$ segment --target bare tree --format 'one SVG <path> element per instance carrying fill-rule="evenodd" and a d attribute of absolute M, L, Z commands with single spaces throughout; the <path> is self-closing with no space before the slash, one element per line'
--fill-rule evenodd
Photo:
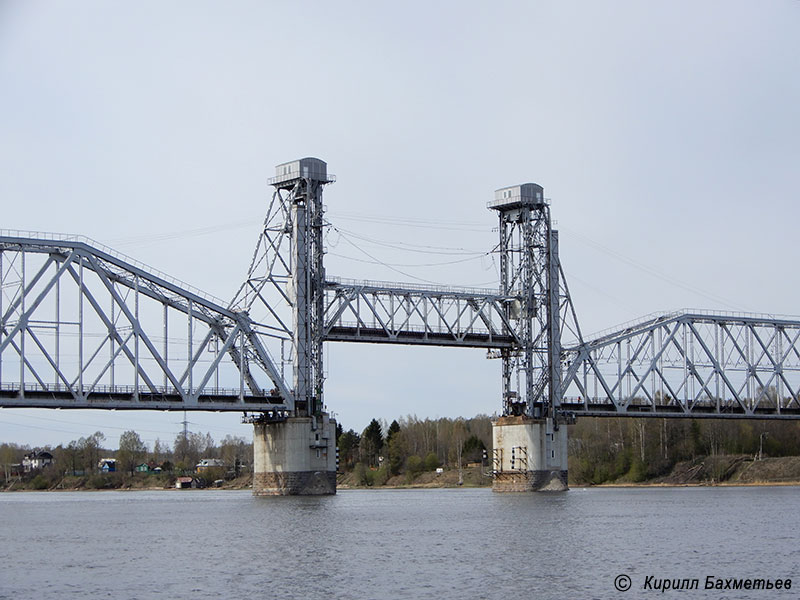
<path fill-rule="evenodd" d="M 122 469 L 133 475 L 135 469 L 146 456 L 147 449 L 140 437 L 135 431 L 129 430 L 120 435 L 119 449 L 117 459 Z"/>
<path fill-rule="evenodd" d="M 86 438 L 80 438 L 77 442 L 83 456 L 83 461 L 84 469 L 88 472 L 96 471 L 100 459 L 101 443 L 105 440 L 105 436 L 101 431 L 97 431 Z"/>

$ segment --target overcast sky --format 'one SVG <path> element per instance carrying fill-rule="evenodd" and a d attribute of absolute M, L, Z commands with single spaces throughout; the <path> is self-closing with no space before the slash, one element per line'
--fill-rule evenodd
<path fill-rule="evenodd" d="M 0 2 L 0 228 L 84 234 L 222 298 L 230 298 L 244 277 L 271 192 L 267 182 L 276 164 L 304 156 L 321 157 L 339 180 L 324 192 L 330 222 L 326 272 L 343 277 L 496 286 L 496 266 L 486 257 L 448 265 L 453 259 L 441 247 L 483 253 L 496 243 L 495 216 L 484 207 L 496 188 L 532 181 L 543 185 L 561 236 L 561 258 L 583 330 L 589 333 L 653 312 L 687 307 L 798 315 L 797 234 L 800 143 L 800 1 L 522 2 L 249 2 Z M 327 348 L 327 402 L 346 428 L 363 429 L 371 418 L 469 416 L 500 411 L 500 365 L 478 350 L 447 350 L 336 344 Z M 121 432 L 134 427 L 145 440 L 175 440 L 181 413 L 103 413 L 1 409 L 0 441 L 53 445 L 103 430 L 114 448 Z M 189 414 L 194 431 L 252 436 L 236 415 Z M 366 241 L 364 237 L 391 243 L 396 249 Z"/>

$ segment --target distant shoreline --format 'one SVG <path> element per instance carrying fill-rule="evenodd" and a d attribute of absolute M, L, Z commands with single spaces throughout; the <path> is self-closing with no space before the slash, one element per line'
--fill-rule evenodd
<path fill-rule="evenodd" d="M 785 487 L 800 486 L 800 481 L 770 481 L 748 482 L 714 482 L 686 483 L 663 483 L 659 482 L 649 483 L 607 483 L 595 485 L 575 485 L 570 489 L 583 488 L 653 488 L 657 487 L 670 488 L 693 487 L 766 487 L 781 486 Z"/>
<path fill-rule="evenodd" d="M 676 464 L 669 473 L 641 481 L 626 481 L 626 476 L 613 481 L 591 482 L 573 475 L 573 479 L 583 480 L 570 482 L 571 489 L 586 488 L 732 487 L 800 486 L 800 456 L 766 458 L 757 461 L 746 455 L 718 455 L 713 457 L 703 456 Z M 353 471 L 338 474 L 336 487 L 341 490 L 358 489 L 424 489 L 491 488 L 492 482 L 486 467 L 473 466 L 460 469 L 445 469 L 441 472 L 425 471 L 409 480 L 405 474 L 392 476 L 384 485 L 363 485 L 364 481 Z M 109 479 L 103 486 L 93 487 L 86 478 L 66 477 L 46 488 L 38 490 L 28 482 L 15 482 L 1 489 L 5 492 L 26 491 L 137 491 L 176 490 L 173 478 L 162 476 L 157 480 L 134 476 Z M 246 475 L 233 480 L 227 481 L 218 487 L 211 485 L 201 489 L 227 490 L 252 490 L 252 476 Z"/>
<path fill-rule="evenodd" d="M 570 485 L 569 489 L 632 488 L 659 488 L 712 487 L 787 487 L 800 486 L 800 481 L 779 481 L 767 482 L 745 482 L 733 483 L 727 482 L 711 483 L 607 483 L 594 485 L 590 484 L 580 484 Z M 393 489 L 414 489 L 418 490 L 433 489 L 491 489 L 491 485 L 481 486 L 425 485 L 412 485 L 361 486 L 343 485 L 337 486 L 337 490 L 370 490 Z"/>
<path fill-rule="evenodd" d="M 800 486 L 800 481 L 765 481 L 761 482 L 675 483 L 607 483 L 595 485 L 579 484 L 570 486 L 569 490 L 586 489 L 626 489 L 683 488 L 758 487 L 795 487 Z M 63 488 L 39 490 L 33 490 L 24 488 L 0 490 L 3 493 L 17 493 L 102 492 L 149 492 L 156 491 L 200 493 L 207 491 L 239 491 L 252 490 L 252 486 L 231 486 L 229 487 L 212 487 L 188 489 L 178 489 L 174 487 L 145 487 L 100 489 L 78 488 Z M 356 486 L 346 484 L 337 486 L 337 491 L 380 490 L 425 490 L 448 489 L 491 489 L 491 485 L 481 486 L 435 485 L 426 484 L 414 485 Z"/>

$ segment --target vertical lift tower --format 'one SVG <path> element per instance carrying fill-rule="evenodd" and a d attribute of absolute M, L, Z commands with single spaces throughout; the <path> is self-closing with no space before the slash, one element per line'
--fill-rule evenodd
<path fill-rule="evenodd" d="M 543 188 L 533 182 L 497 190 L 489 208 L 497 211 L 499 218 L 500 285 L 502 294 L 508 298 L 505 311 L 516 341 L 515 348 L 501 350 L 502 372 L 503 414 L 493 425 L 493 490 L 501 492 L 567 489 L 567 428 L 559 422 L 561 398 L 560 298 L 558 244 L 558 232 L 551 229 L 549 206 L 545 200 Z"/>
<path fill-rule="evenodd" d="M 322 323 L 324 310 L 323 223 L 322 188 L 334 179 L 328 176 L 326 163 L 316 158 L 305 158 L 276 166 L 276 177 L 271 180 L 275 192 L 242 297 L 247 308 L 258 298 L 268 306 L 264 295 L 277 292 L 291 307 L 292 327 L 288 328 L 272 308 L 273 329 L 291 336 L 292 408 L 287 412 L 265 413 L 254 419 L 254 494 L 259 495 L 313 495 L 336 494 L 335 423 L 323 409 L 323 380 Z"/>

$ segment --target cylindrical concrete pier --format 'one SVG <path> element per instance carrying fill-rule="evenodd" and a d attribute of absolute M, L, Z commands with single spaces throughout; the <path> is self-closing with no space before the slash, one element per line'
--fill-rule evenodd
<path fill-rule="evenodd" d="M 335 434 L 336 422 L 324 413 L 319 417 L 291 417 L 281 421 L 254 423 L 254 466 L 253 495 L 328 495 L 336 493 L 336 465 Z"/>

